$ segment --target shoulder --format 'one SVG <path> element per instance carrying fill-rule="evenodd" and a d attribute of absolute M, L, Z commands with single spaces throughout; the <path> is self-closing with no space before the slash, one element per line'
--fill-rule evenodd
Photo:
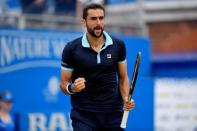
<path fill-rule="evenodd" d="M 82 37 L 79 37 L 67 43 L 66 47 L 74 48 L 75 47 L 79 45 L 81 45 Z"/>
<path fill-rule="evenodd" d="M 81 45 L 82 37 L 79 37 L 75 39 L 71 41 L 70 41 L 65 45 L 64 50 L 65 51 L 71 51 L 75 49 L 77 47 Z"/>
<path fill-rule="evenodd" d="M 125 45 L 124 41 L 114 36 L 110 36 L 112 40 L 114 45 L 119 46 L 124 46 Z"/>

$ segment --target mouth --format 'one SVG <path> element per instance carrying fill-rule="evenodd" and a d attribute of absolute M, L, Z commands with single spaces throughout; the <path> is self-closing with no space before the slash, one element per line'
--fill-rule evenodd
<path fill-rule="evenodd" d="M 95 29 L 95 32 L 101 32 L 101 29 Z"/>
<path fill-rule="evenodd" d="M 95 32 L 97 35 L 101 35 L 99 34 L 103 31 L 102 30 L 100 27 L 99 29 L 95 29 Z"/>
<path fill-rule="evenodd" d="M 93 29 L 95 30 L 101 30 L 103 29 L 99 26 L 98 26 Z"/>

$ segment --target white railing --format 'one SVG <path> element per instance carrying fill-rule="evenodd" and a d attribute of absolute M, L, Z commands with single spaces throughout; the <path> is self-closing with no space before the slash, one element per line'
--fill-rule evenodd
<path fill-rule="evenodd" d="M 107 24 L 106 29 L 112 32 L 120 32 L 125 34 L 144 35 L 148 35 L 147 27 L 147 23 L 152 22 L 166 21 L 189 20 L 197 20 L 197 0 L 171 0 L 167 1 L 167 0 L 161 2 L 155 1 L 144 2 L 144 0 L 138 0 L 138 2 L 118 5 L 112 5 L 106 6 L 107 17 L 106 18 Z M 45 14 L 40 15 L 26 14 L 10 12 L 6 12 L 2 15 L 0 15 L 0 27 L 15 27 L 21 29 L 29 28 L 38 29 L 46 29 L 65 30 L 78 31 L 82 31 L 83 29 L 81 25 L 81 18 L 72 16 L 59 15 Z"/>

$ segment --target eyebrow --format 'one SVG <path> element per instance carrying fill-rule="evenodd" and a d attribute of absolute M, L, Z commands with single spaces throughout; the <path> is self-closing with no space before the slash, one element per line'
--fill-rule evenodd
<path fill-rule="evenodd" d="M 89 18 L 93 20 L 94 20 L 98 18 L 99 19 L 103 19 L 105 17 L 103 16 L 96 17 L 94 16 Z"/>

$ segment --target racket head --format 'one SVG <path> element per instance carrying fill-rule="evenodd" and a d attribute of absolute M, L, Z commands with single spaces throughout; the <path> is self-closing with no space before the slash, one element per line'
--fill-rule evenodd
<path fill-rule="evenodd" d="M 130 93 L 130 98 L 132 96 L 134 91 L 136 82 L 138 75 L 140 65 L 141 57 L 141 52 L 138 52 L 137 55 L 135 63 L 134 70 L 132 76 L 131 86 Z"/>

